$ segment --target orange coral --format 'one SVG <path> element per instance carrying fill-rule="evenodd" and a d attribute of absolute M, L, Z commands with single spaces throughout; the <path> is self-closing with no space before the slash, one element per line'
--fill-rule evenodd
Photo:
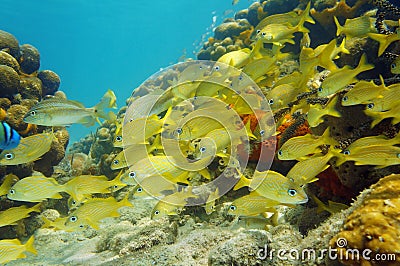
<path fill-rule="evenodd" d="M 339 17 L 350 18 L 354 18 L 355 15 L 357 10 L 364 4 L 368 2 L 368 0 L 361 0 L 357 1 L 355 5 L 351 7 L 347 5 L 345 0 L 339 0 L 341 1 L 337 2 L 335 6 L 331 8 L 327 8 L 320 12 L 316 11 L 313 7 L 310 12 L 313 18 L 326 28 L 329 28 L 334 26 L 334 16 Z"/>
<path fill-rule="evenodd" d="M 350 200 L 355 196 L 356 196 L 356 191 L 352 190 L 352 189 L 345 186 L 341 183 L 337 175 L 333 170 L 331 166 L 329 168 L 322 172 L 318 175 L 318 179 L 315 183 L 318 187 L 322 188 L 322 196 L 330 196 L 328 197 L 335 196 L 340 197 L 345 199 Z"/>

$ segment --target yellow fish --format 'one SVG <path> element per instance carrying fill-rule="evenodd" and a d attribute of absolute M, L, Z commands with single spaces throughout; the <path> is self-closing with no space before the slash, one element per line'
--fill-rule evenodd
<path fill-rule="evenodd" d="M 369 146 L 357 148 L 353 153 L 348 150 L 343 151 L 343 154 L 336 151 L 330 151 L 335 154 L 338 158 L 335 165 L 339 166 L 347 161 L 354 161 L 354 165 L 375 165 L 379 168 L 381 168 L 392 165 L 396 165 L 400 164 L 400 147 L 392 146 Z"/>
<path fill-rule="evenodd" d="M 375 112 L 380 111 L 386 111 L 392 109 L 396 104 L 397 106 L 400 102 L 400 83 L 395 83 L 397 84 L 390 85 L 388 88 L 389 90 L 382 91 L 380 95 L 376 98 L 370 100 L 370 102 L 366 105 L 367 109 Z"/>
<path fill-rule="evenodd" d="M 17 239 L 6 239 L 0 240 L 0 264 L 2 264 L 18 259 L 22 258 L 26 258 L 26 254 L 23 252 L 29 252 L 36 255 L 37 253 L 36 249 L 34 247 L 34 236 L 32 235 L 25 244 L 23 244 Z"/>
<path fill-rule="evenodd" d="M 186 199 L 193 198 L 197 198 L 198 196 L 194 194 L 193 194 L 191 188 L 186 191 L 182 190 L 182 191 L 171 194 L 161 199 L 154 207 L 152 211 L 151 218 L 152 219 L 158 219 L 171 215 L 177 215 L 180 210 L 188 203 Z"/>
<path fill-rule="evenodd" d="M 392 121 L 392 125 L 396 124 L 400 122 L 400 104 L 395 104 L 391 109 L 384 112 L 375 112 L 367 109 L 363 112 L 367 115 L 372 117 L 373 119 L 372 123 L 371 124 L 371 128 L 372 128 L 379 123 L 384 119 L 389 118 L 393 118 Z"/>
<path fill-rule="evenodd" d="M 304 91 L 305 90 L 300 89 L 296 84 L 292 83 L 285 83 L 287 84 L 283 84 L 276 86 L 275 85 L 267 95 L 267 99 L 271 109 L 272 110 L 274 111 L 285 107 L 291 102 L 295 100 L 298 94 Z"/>
<path fill-rule="evenodd" d="M 142 144 L 133 144 L 128 146 L 124 147 L 123 151 L 122 151 L 116 155 L 113 160 L 110 167 L 113 170 L 115 170 L 123 168 L 130 166 L 129 165 L 126 159 L 131 163 L 136 162 L 146 157 L 151 156 L 151 152 L 158 148 L 154 145 Z"/>
<path fill-rule="evenodd" d="M 250 194 L 237 199 L 232 202 L 228 209 L 228 214 L 232 215 L 241 216 L 255 216 L 267 212 L 272 212 L 274 211 L 273 207 L 278 205 L 281 203 L 266 197 L 260 196 L 253 192 Z"/>
<path fill-rule="evenodd" d="M 300 70 L 303 74 L 308 73 L 314 69 L 318 66 L 320 66 L 330 71 L 334 71 L 337 70 L 337 65 L 332 61 L 337 58 L 339 53 L 344 53 L 349 54 L 350 52 L 345 48 L 344 43 L 345 45 L 345 40 L 338 46 L 336 46 L 336 39 L 332 39 L 328 44 L 324 44 L 320 45 L 314 49 L 305 47 L 303 47 L 300 53 L 299 59 L 300 63 Z"/>
<path fill-rule="evenodd" d="M 289 23 L 285 23 L 269 24 L 264 27 L 260 30 L 255 33 L 257 33 L 256 38 L 261 39 L 265 43 L 271 43 L 278 46 L 282 46 L 286 43 L 294 44 L 294 40 L 293 40 L 295 32 L 309 32 L 309 30 L 303 26 L 304 22 L 309 19 L 310 1 L 305 11 L 301 15 L 298 23 L 294 26 Z"/>
<path fill-rule="evenodd" d="M 115 135 L 113 145 L 115 147 L 124 147 L 135 144 L 148 144 L 148 138 L 152 136 L 161 132 L 163 121 L 159 119 L 157 115 L 151 115 L 153 116 L 140 118 L 132 121 L 128 122 L 122 126 L 122 135 Z"/>
<path fill-rule="evenodd" d="M 0 227 L 6 226 L 9 225 L 15 225 L 17 221 L 29 217 L 31 212 L 41 212 L 40 207 L 41 203 L 39 203 L 33 206 L 34 207 L 29 208 L 25 205 L 17 207 L 13 207 L 6 210 L 0 212 Z"/>
<path fill-rule="evenodd" d="M 79 123 L 88 126 L 92 126 L 100 117 L 107 120 L 116 116 L 105 112 L 104 108 L 115 108 L 116 99 L 114 93 L 109 89 L 102 98 L 99 104 L 91 108 L 85 108 L 82 103 L 57 97 L 54 97 L 49 99 L 43 100 L 32 107 L 24 117 L 23 121 L 27 123 L 46 126 L 67 126 L 75 123 Z"/>
<path fill-rule="evenodd" d="M 79 202 L 91 194 L 98 193 L 108 193 L 119 190 L 127 185 L 119 180 L 122 172 L 112 180 L 108 180 L 106 176 L 102 175 L 98 176 L 88 175 L 83 175 L 77 176 L 67 182 L 64 186 L 64 191 L 71 195 L 73 199 Z"/>
<path fill-rule="evenodd" d="M 341 102 L 343 106 L 350 106 L 360 104 L 367 104 L 373 99 L 380 97 L 381 94 L 389 89 L 386 87 L 382 76 L 380 74 L 381 85 L 376 85 L 373 81 L 369 81 L 362 80 L 356 83 L 353 88 L 350 89 L 342 98 Z"/>
<path fill-rule="evenodd" d="M 168 180 L 163 177 L 158 175 L 153 175 L 155 176 L 151 176 L 147 177 L 141 181 L 134 191 L 133 195 L 137 197 L 150 196 L 155 197 L 159 197 L 163 196 L 172 191 L 172 192 L 176 192 L 178 189 L 178 185 Z"/>
<path fill-rule="evenodd" d="M 334 156 L 331 152 L 327 154 L 322 156 L 314 156 L 307 159 L 299 162 L 294 165 L 290 170 L 286 176 L 293 181 L 301 186 L 305 184 L 313 182 L 317 180 L 316 176 L 320 173 L 329 168 L 329 160 Z"/>
<path fill-rule="evenodd" d="M 154 156 L 147 158 L 142 159 L 133 165 L 129 167 L 129 175 L 128 173 L 129 178 L 133 178 L 140 181 L 148 177 L 158 175 L 164 176 L 172 181 L 173 180 L 178 182 L 187 183 L 186 179 L 189 173 L 185 170 L 177 167 L 172 156 L 165 156 L 162 155 L 158 156 Z"/>
<path fill-rule="evenodd" d="M 66 223 L 69 218 L 68 216 L 66 217 L 61 217 L 57 218 L 53 221 L 54 220 L 50 220 L 45 217 L 41 217 L 44 223 L 41 228 L 52 228 L 56 230 L 63 230 L 67 232 L 71 232 L 85 229 L 89 227 L 88 223 L 84 221 L 81 223 L 71 223 L 67 225 L 66 224 Z"/>
<path fill-rule="evenodd" d="M 362 149 L 366 147 L 375 146 L 388 146 L 399 145 L 400 143 L 400 134 L 397 134 L 395 137 L 390 139 L 383 135 L 374 136 L 370 136 L 357 139 L 346 148 L 350 153 L 352 153 L 361 148 Z"/>
<path fill-rule="evenodd" d="M 259 195 L 267 198 L 281 203 L 294 204 L 301 204 L 307 202 L 308 198 L 304 191 L 303 187 L 298 184 L 294 182 L 294 180 L 288 178 L 277 172 L 269 170 L 269 171 L 260 172 L 256 170 L 253 175 L 252 179 L 247 179 L 246 177 L 242 176 L 237 184 L 235 185 L 234 190 L 238 189 L 245 186 L 248 186 L 250 191 L 253 191 Z"/>
<path fill-rule="evenodd" d="M 318 97 L 325 97 L 335 93 L 341 90 L 349 84 L 354 83 L 358 81 L 356 77 L 360 73 L 374 68 L 373 64 L 368 64 L 366 58 L 367 60 L 366 54 L 362 54 L 361 58 L 357 67 L 352 69 L 347 65 L 337 70 L 331 72 L 328 76 L 322 83 L 320 88 L 318 88 Z"/>
<path fill-rule="evenodd" d="M 213 154 L 208 154 L 211 155 L 215 155 L 216 153 L 220 153 L 222 152 L 231 145 L 231 141 L 236 141 L 235 145 L 239 144 L 240 138 L 239 140 L 240 135 L 238 134 L 231 134 L 234 136 L 232 136 L 223 128 L 221 129 L 217 129 L 210 132 L 204 137 L 199 139 L 197 143 L 195 145 L 195 154 L 205 153 L 211 151 L 216 152 Z M 233 137 L 237 137 L 234 140 Z M 230 153 L 229 151 L 226 152 Z"/>
<path fill-rule="evenodd" d="M 250 50 L 247 48 L 239 50 L 229 52 L 220 57 L 217 61 L 223 63 L 224 63 L 237 68 L 241 68 L 249 62 L 250 58 Z"/>
<path fill-rule="evenodd" d="M 295 11 L 291 11 L 286 13 L 270 15 L 261 20 L 257 25 L 254 30 L 256 33 L 263 28 L 270 24 L 283 24 L 288 23 L 292 26 L 294 26 L 298 24 L 299 23 L 304 12 L 306 12 L 304 21 L 313 24 L 315 24 L 315 22 L 311 16 L 309 16 L 310 3 L 310 1 L 305 10 L 300 13 Z"/>
<path fill-rule="evenodd" d="M 327 104 L 323 107 L 319 104 L 312 104 L 310 105 L 310 109 L 307 114 L 307 120 L 309 124 L 310 127 L 315 127 L 324 122 L 324 121 L 323 117 L 327 115 L 335 117 L 341 117 L 341 113 L 336 110 L 336 105 L 338 100 L 338 96 L 336 94 L 335 96 L 331 98 Z"/>
<path fill-rule="evenodd" d="M 88 200 L 69 215 L 65 223 L 65 226 L 72 226 L 76 225 L 79 227 L 76 229 L 80 229 L 82 224 L 87 224 L 96 230 L 99 229 L 100 221 L 108 217 L 119 217 L 120 215 L 118 209 L 125 206 L 129 207 L 133 206 L 129 201 L 127 196 L 122 200 L 118 202 L 116 200 L 113 196 L 108 198 L 93 198 Z"/>
<path fill-rule="evenodd" d="M 7 195 L 8 198 L 12 200 L 31 202 L 40 202 L 48 198 L 60 199 L 63 197 L 58 193 L 65 191 L 64 185 L 59 185 L 55 179 L 53 178 L 42 176 L 31 176 L 22 179 L 12 186 Z"/>
<path fill-rule="evenodd" d="M 16 183 L 19 180 L 18 177 L 12 174 L 9 174 L 4 177 L 3 182 L 0 187 L 0 196 L 6 195 L 10 189 L 12 185 Z"/>
<path fill-rule="evenodd" d="M 275 64 L 277 61 L 277 56 L 269 57 L 266 56 L 261 58 L 253 60 L 244 66 L 242 70 L 245 73 L 251 78 L 255 81 L 258 81 L 259 78 L 267 74 L 272 71 L 279 67 Z"/>
<path fill-rule="evenodd" d="M 283 144 L 277 153 L 280 160 L 294 160 L 299 159 L 310 154 L 319 153 L 320 151 L 319 147 L 322 145 L 338 145 L 339 143 L 330 137 L 329 126 L 324 132 L 322 136 L 316 136 L 309 134 L 303 136 L 299 136 L 291 138 Z"/>
<path fill-rule="evenodd" d="M 23 138 L 22 138 L 18 147 L 11 150 L 3 150 L 0 154 L 0 165 L 16 165 L 31 162 L 39 159 L 43 155 L 50 150 L 52 142 L 55 138 L 53 132 L 37 134 Z"/>
<path fill-rule="evenodd" d="M 367 37 L 369 32 L 370 33 L 377 33 L 377 31 L 375 27 L 375 23 L 376 19 L 371 17 L 372 16 L 364 15 L 363 16 L 350 19 L 346 19 L 344 26 L 341 26 L 336 16 L 334 16 L 334 20 L 337 27 L 337 30 L 336 35 L 338 36 L 342 34 L 345 34 L 347 38 L 360 37 L 358 38 Z"/>

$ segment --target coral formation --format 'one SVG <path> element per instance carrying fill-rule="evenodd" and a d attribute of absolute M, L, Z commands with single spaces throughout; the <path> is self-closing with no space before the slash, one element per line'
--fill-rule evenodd
<path fill-rule="evenodd" d="M 400 207 L 399 195 L 400 175 L 389 175 L 379 180 L 376 184 L 372 185 L 369 191 L 363 193 L 362 201 L 358 206 L 347 218 L 342 229 L 330 242 L 332 248 L 338 249 L 338 253 L 346 254 L 347 251 L 354 249 L 358 250 L 359 254 L 366 254 L 362 252 L 369 249 L 367 256 L 371 258 L 377 258 L 377 260 L 369 260 L 363 256 L 344 256 L 339 260 L 345 265 L 396 265 L 400 263 L 400 224 L 398 207 Z M 340 242 L 344 240 L 345 244 Z"/>

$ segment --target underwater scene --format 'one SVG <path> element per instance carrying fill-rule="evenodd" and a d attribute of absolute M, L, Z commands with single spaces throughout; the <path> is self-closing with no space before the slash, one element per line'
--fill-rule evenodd
<path fill-rule="evenodd" d="M 290 0 L 158 1 L 71 1 L 45 1 L 37 7 L 34 1 L 15 2 L 6 0 L 0 14 L 0 265 L 329 265 L 400 265 L 400 3 L 395 0 Z"/>

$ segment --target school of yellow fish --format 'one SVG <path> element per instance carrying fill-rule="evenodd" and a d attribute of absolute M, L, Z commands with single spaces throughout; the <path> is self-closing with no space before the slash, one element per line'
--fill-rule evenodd
<path fill-rule="evenodd" d="M 371 38 L 379 43 L 378 55 L 382 54 L 392 42 L 400 40 L 400 31 L 385 35 L 378 33 L 374 26 L 374 14 L 369 12 L 360 17 L 347 19 L 343 25 L 334 17 L 338 35 L 344 35 L 343 41 L 339 43 L 335 39 L 314 48 L 310 47 L 307 24 L 316 22 L 310 15 L 310 2 L 303 11 L 272 15 L 263 19 L 254 29 L 252 49 L 244 49 L 227 53 L 216 62 L 189 61 L 164 69 L 143 83 L 137 90 L 151 88 L 148 94 L 137 96 L 134 91 L 124 117 L 117 118 L 112 112 L 106 113 L 104 108 L 115 108 L 115 95 L 111 90 L 105 94 L 99 104 L 87 109 L 79 102 L 63 99 L 46 99 L 34 106 L 24 117 L 24 122 L 47 126 L 65 126 L 75 123 L 92 125 L 101 118 L 114 121 L 117 126 L 113 142 L 115 150 L 121 150 L 112 161 L 111 169 L 121 171 L 112 181 L 105 176 L 82 175 L 74 177 L 64 184 L 59 184 L 54 178 L 37 175 L 26 177 L 15 183 L 12 175 L 6 176 L 0 187 L 0 196 L 6 195 L 10 200 L 37 203 L 31 207 L 19 206 L 0 212 L 0 227 L 14 224 L 36 212 L 40 212 L 43 200 L 62 198 L 61 191 L 69 195 L 69 215 L 52 220 L 43 218 L 44 226 L 67 231 L 75 231 L 90 227 L 98 230 L 104 217 L 119 217 L 118 208 L 130 206 L 129 194 L 119 202 L 112 196 L 97 199 L 94 194 L 107 194 L 131 185 L 134 197 L 151 196 L 158 199 L 151 213 L 151 219 L 177 215 L 189 206 L 203 205 L 208 216 L 224 204 L 222 196 L 230 191 L 247 188 L 248 194 L 228 202 L 227 213 L 235 216 L 276 217 L 278 205 L 291 206 L 305 203 L 309 200 L 304 188 L 306 184 L 316 181 L 318 174 L 330 167 L 330 160 L 336 157 L 336 166 L 352 160 L 356 165 L 370 165 L 379 168 L 400 164 L 400 134 L 390 139 L 383 135 L 362 137 L 353 142 L 343 150 L 339 149 L 337 141 L 331 137 L 329 126 L 320 137 L 309 134 L 288 139 L 274 152 L 265 154 L 270 165 L 274 158 L 299 161 L 285 175 L 273 170 L 259 171 L 258 165 L 247 164 L 251 142 L 272 141 L 277 133 L 275 123 L 282 124 L 286 119 L 275 115 L 285 108 L 290 114 L 303 113 L 311 129 L 323 123 L 325 116 L 342 117 L 335 107 L 339 102 L 342 106 L 365 105 L 365 115 L 371 116 L 371 129 L 385 119 L 391 119 L 392 124 L 400 123 L 400 84 L 385 86 L 383 77 L 379 86 L 372 81 L 357 80 L 358 74 L 373 69 L 365 54 L 361 56 L 357 67 L 344 66 L 340 69 L 333 61 L 348 52 L 346 42 L 354 37 Z M 16 165 L 36 160 L 49 150 L 54 136 L 52 132 L 45 132 L 21 139 L 17 148 L 0 152 L 0 165 Z M 0 264 L 23 257 L 26 251 L 36 254 L 32 236 L 24 245 L 17 239 L 0 241 Z M 283 77 L 278 64 L 298 55 L 280 52 L 288 44 L 297 45 L 294 37 L 302 33 L 301 50 L 298 57 L 299 69 Z M 318 211 L 337 212 L 347 207 L 333 201 L 325 204 L 313 195 L 310 195 L 318 205 Z M 318 87 L 309 86 L 309 81 L 319 74 L 318 67 L 330 72 Z M 305 93 L 326 99 L 326 104 L 298 100 L 298 96 Z M 256 126 L 243 122 L 246 116 L 256 118 Z M 392 66 L 392 73 L 400 73 L 396 59 Z"/>

